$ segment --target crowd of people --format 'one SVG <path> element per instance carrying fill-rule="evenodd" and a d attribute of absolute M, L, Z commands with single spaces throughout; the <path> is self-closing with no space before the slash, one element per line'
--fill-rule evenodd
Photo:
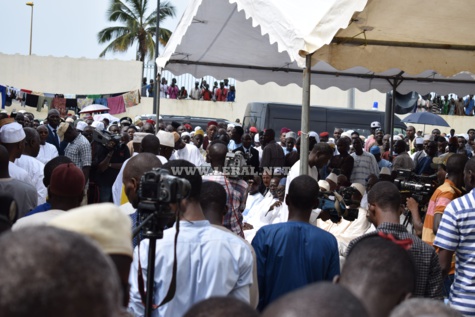
<path fill-rule="evenodd" d="M 446 115 L 473 116 L 475 109 L 475 100 L 473 99 L 474 95 L 472 93 L 471 95 L 458 97 L 453 95 L 446 95 L 444 96 L 436 95 L 433 97 L 430 96 L 426 99 L 420 98 L 417 103 L 417 112 L 429 112 Z"/>
<path fill-rule="evenodd" d="M 177 86 L 177 81 L 174 77 L 169 85 L 166 78 L 162 78 L 160 84 L 159 83 L 160 98 L 179 99 L 186 99 L 211 101 L 230 102 L 234 102 L 236 97 L 236 91 L 235 86 L 229 84 L 229 79 L 225 79 L 219 83 L 215 81 L 212 88 L 204 79 L 195 82 L 195 86 L 191 88 L 190 93 L 183 85 L 181 88 Z M 141 94 L 143 96 L 154 97 L 154 82 L 151 78 L 148 85 L 145 78 L 143 78 Z"/>
<path fill-rule="evenodd" d="M 475 179 L 475 128 L 465 134 L 443 133 L 435 128 L 430 135 L 422 135 L 409 125 L 405 135 L 385 134 L 379 122 L 368 123 L 372 134 L 367 136 L 337 128 L 331 133 L 327 131 L 303 133 L 283 127 L 280 131 L 209 121 L 206 127 L 193 126 L 188 122 L 170 122 L 122 118 L 116 122 L 71 116 L 64 120 L 56 109 L 51 109 L 43 122 L 21 114 L 0 114 L 0 248 L 4 260 L 0 270 L 0 310 L 6 316 L 46 315 L 51 316 L 143 316 L 151 308 L 153 316 L 372 316 L 448 316 L 475 315 L 473 271 L 475 264 L 471 253 L 475 236 L 472 221 Z M 150 231 L 163 236 L 156 240 L 155 262 L 149 261 Z M 162 221 L 150 227 L 144 219 L 155 211 Z M 301 174 L 300 155 L 308 157 L 308 172 Z M 154 267 L 153 283 L 147 283 L 151 262 Z M 145 307 L 148 292 L 152 294 L 153 306 Z M 159 178 L 143 177 L 153 171 L 161 173 Z M 301 139 L 308 138 L 308 148 L 301 148 Z M 434 190 L 426 193 L 426 178 Z"/>

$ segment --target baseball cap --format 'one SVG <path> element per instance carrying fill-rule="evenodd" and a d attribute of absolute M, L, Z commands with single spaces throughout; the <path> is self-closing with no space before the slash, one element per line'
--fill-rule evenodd
<path fill-rule="evenodd" d="M 375 121 L 373 122 L 372 122 L 370 126 L 372 127 L 370 128 L 381 128 L 381 126 L 380 122 L 376 121 Z"/>

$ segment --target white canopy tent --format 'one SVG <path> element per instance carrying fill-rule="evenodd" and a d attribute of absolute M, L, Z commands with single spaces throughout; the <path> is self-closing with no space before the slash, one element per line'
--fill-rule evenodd
<path fill-rule="evenodd" d="M 197 77 L 211 75 L 218 78 L 233 77 L 239 80 L 254 80 L 259 83 L 274 82 L 281 85 L 294 83 L 303 85 L 302 131 L 307 132 L 309 99 L 307 86 L 310 82 L 322 88 L 337 87 L 343 89 L 356 88 L 364 92 L 374 88 L 384 93 L 393 90 L 403 93 L 415 90 L 422 94 L 429 92 L 467 94 L 475 91 L 475 80 L 471 73 L 475 73 L 475 38 L 470 35 L 475 26 L 475 20 L 470 17 L 475 8 L 475 2 L 448 0 L 296 0 L 291 2 L 244 0 L 200 0 L 192 2 L 185 12 L 163 53 L 157 60 L 158 67 L 167 69 L 176 75 L 190 73 Z M 306 167 L 306 158 L 302 156 L 302 164 Z M 312 64 L 311 77 L 308 72 Z M 304 81 L 301 74 L 304 68 Z"/>

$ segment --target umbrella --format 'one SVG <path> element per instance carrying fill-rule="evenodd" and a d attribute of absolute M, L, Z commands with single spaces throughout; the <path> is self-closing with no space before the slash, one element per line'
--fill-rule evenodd
<path fill-rule="evenodd" d="M 105 118 L 109 120 L 111 123 L 115 122 L 119 122 L 119 119 L 113 116 L 108 113 L 101 113 L 103 114 L 98 114 L 93 116 L 94 121 L 101 121 Z"/>
<path fill-rule="evenodd" d="M 441 117 L 435 114 L 428 112 L 416 112 L 418 113 L 413 113 L 409 115 L 401 121 L 406 123 L 423 124 L 424 126 L 424 132 L 425 130 L 425 125 L 429 125 L 444 126 L 449 127 L 450 125 Z"/>
<path fill-rule="evenodd" d="M 83 108 L 80 112 L 81 113 L 87 113 L 104 112 L 108 112 L 109 110 L 109 108 L 100 104 L 93 104 Z"/>

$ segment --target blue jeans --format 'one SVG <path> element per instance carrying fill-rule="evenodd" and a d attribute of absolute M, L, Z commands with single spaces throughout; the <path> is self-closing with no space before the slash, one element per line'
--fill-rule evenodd
<path fill-rule="evenodd" d="M 446 298 L 448 298 L 450 293 L 450 289 L 452 284 L 454 281 L 454 274 L 450 274 L 444 279 L 443 288 L 443 296 Z"/>
<path fill-rule="evenodd" d="M 99 202 L 113 202 L 112 197 L 112 187 L 108 186 L 100 186 L 99 189 Z"/>

